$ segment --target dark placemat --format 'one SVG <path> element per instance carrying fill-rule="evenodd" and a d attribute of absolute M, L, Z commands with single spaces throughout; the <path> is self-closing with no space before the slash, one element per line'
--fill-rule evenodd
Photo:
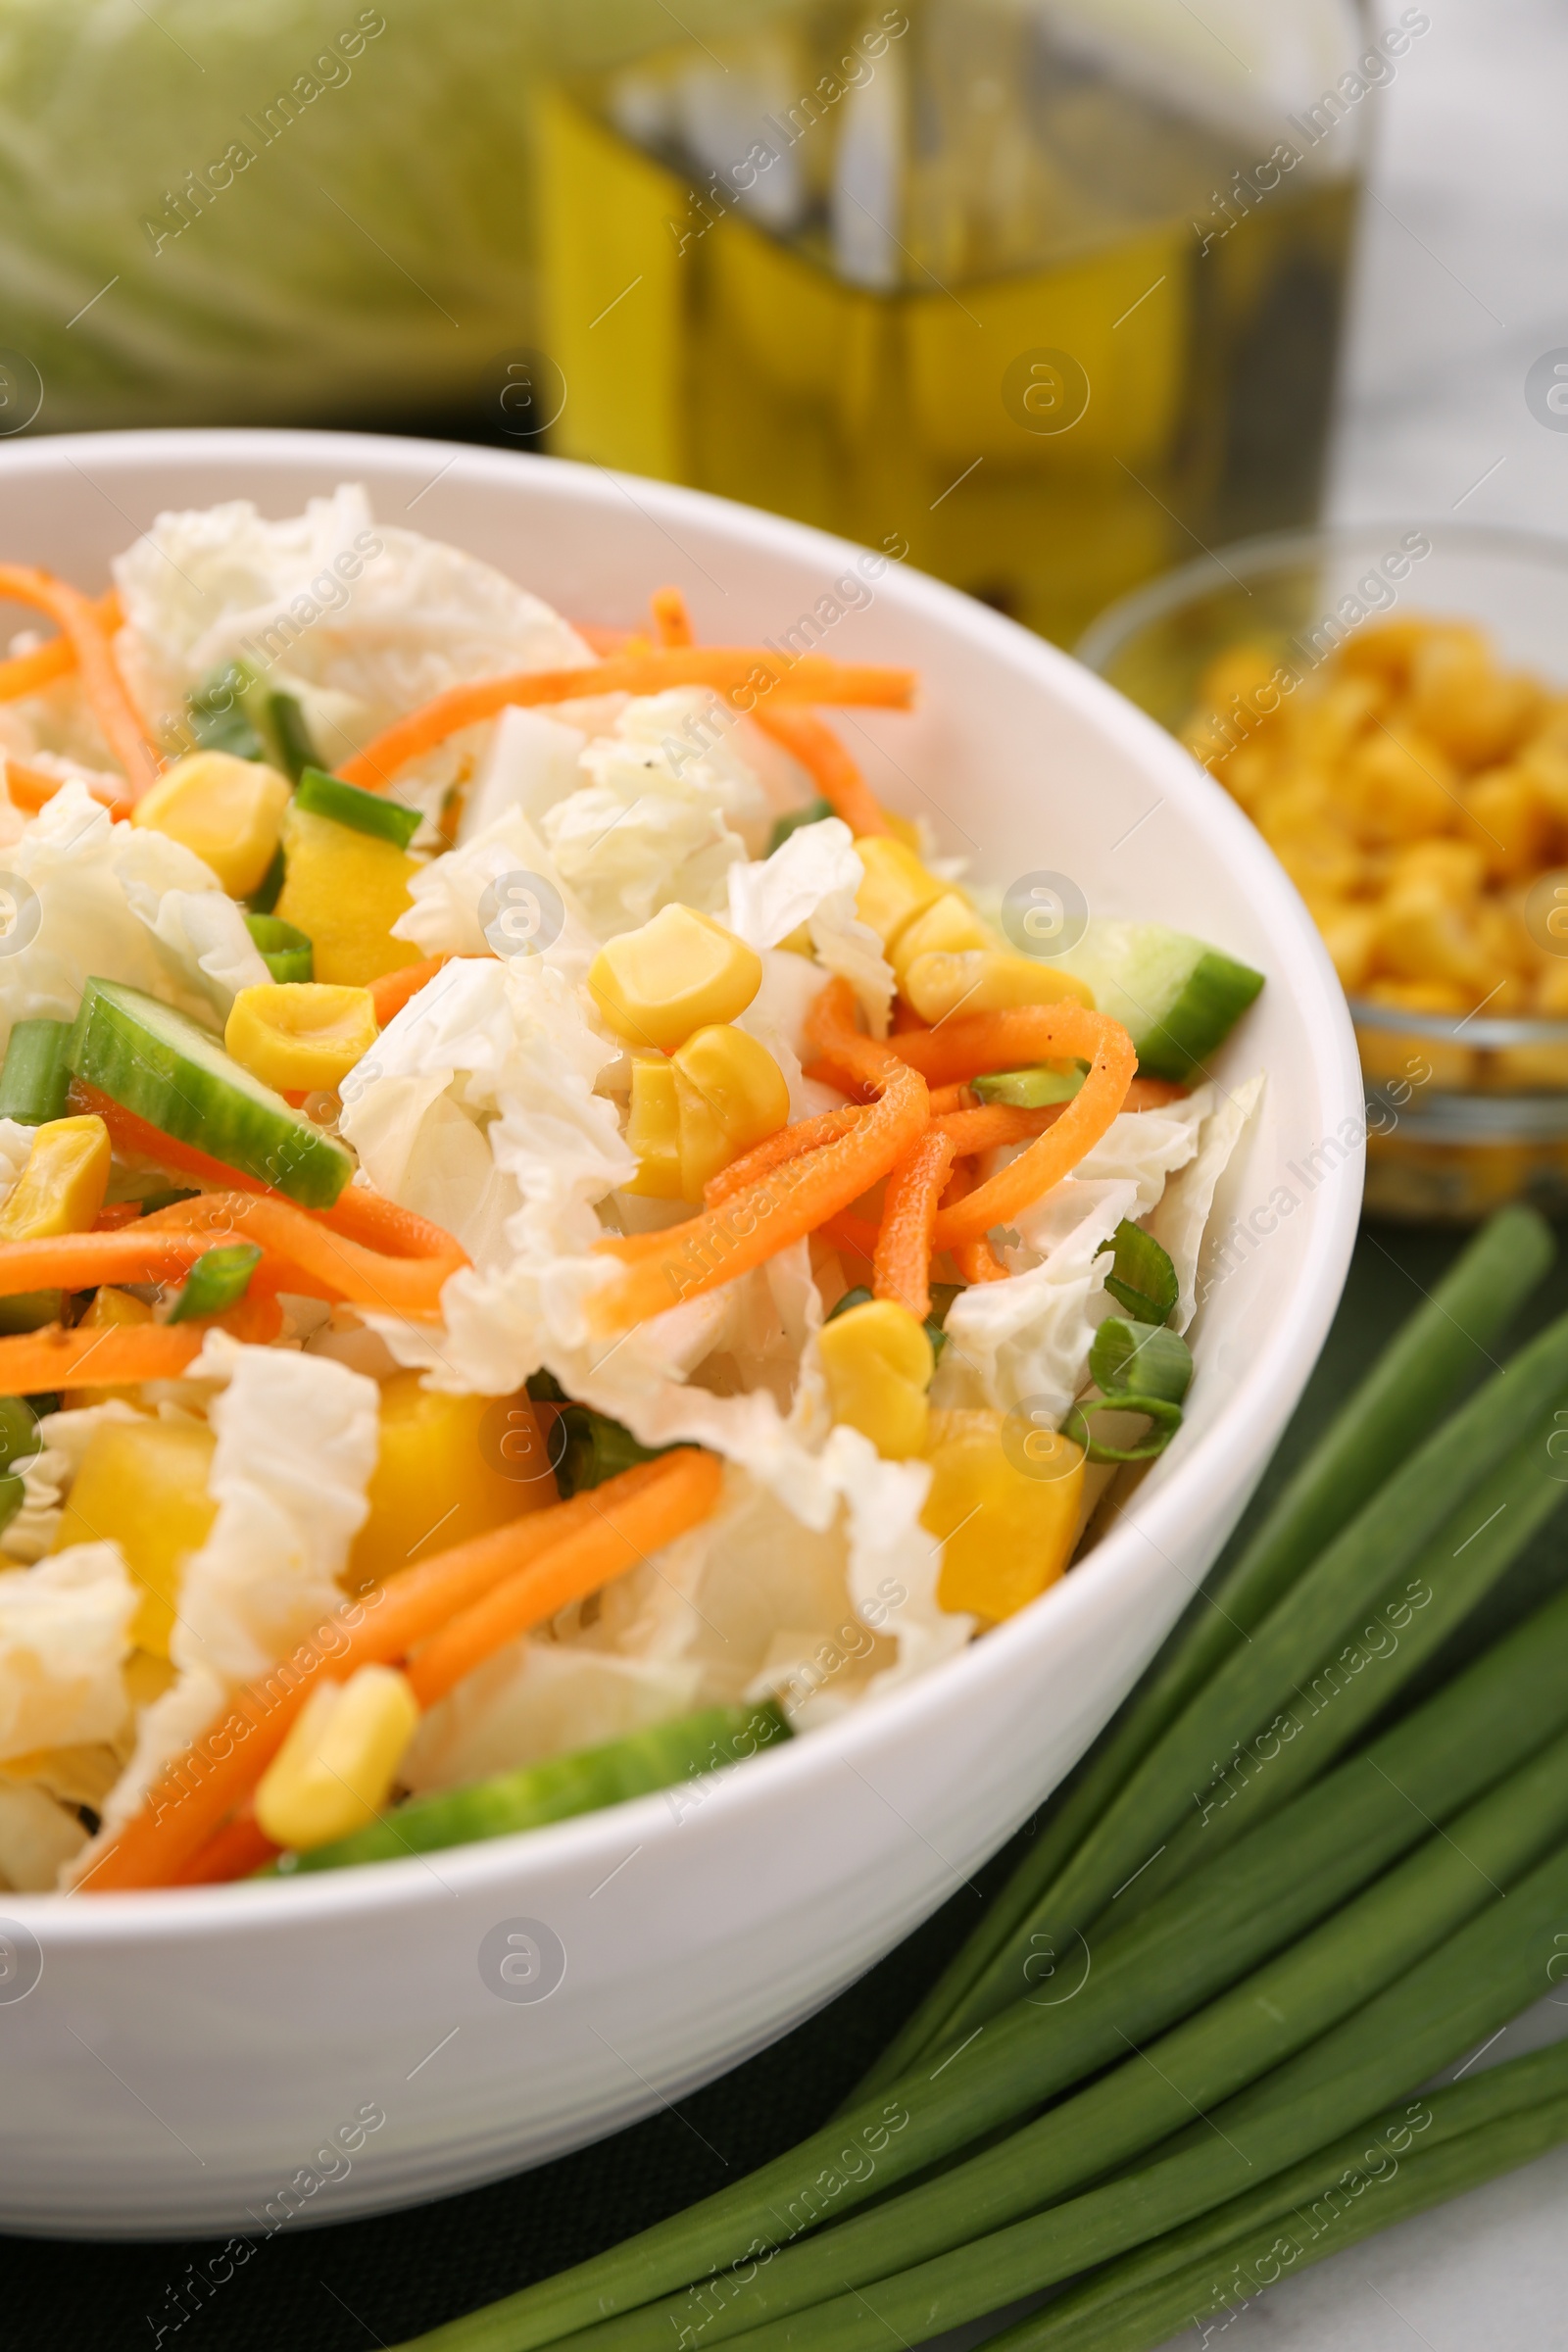
<path fill-rule="evenodd" d="M 780 2042 L 673 2108 L 571 2156 L 495 2185 L 385 2218 L 277 2234 L 219 2285 L 196 2285 L 222 2240 L 132 2245 L 8 2239 L 0 2272 L 8 2340 L 32 2352 L 147 2352 L 158 2345 L 192 2352 L 365 2352 L 365 2346 L 390 2345 L 575 2261 L 735 2179 L 824 2121 L 956 1948 L 975 1917 L 975 1896 L 966 1889 L 843 1995 Z M 1341 1402 L 1349 1386 L 1457 1250 L 1457 1234 L 1372 1225 L 1362 1230 L 1342 1306 L 1303 1400 L 1266 1476 L 1241 1534 Z M 1485 1609 L 1484 1632 L 1498 1630 L 1568 1574 L 1559 1531 L 1547 1527 Z M 1530 1329 L 1568 1306 L 1568 1250 L 1526 1318 Z M 977 1877 L 983 1893 L 1005 1874 L 1006 1853 Z M 1462 1654 L 1478 1646 L 1481 1617 L 1456 1637 Z"/>

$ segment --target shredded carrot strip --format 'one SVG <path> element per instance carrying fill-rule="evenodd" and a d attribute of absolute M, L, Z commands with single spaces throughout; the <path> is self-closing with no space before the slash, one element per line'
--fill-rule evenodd
<path fill-rule="evenodd" d="M 141 1236 L 198 1235 L 209 1248 L 219 1238 L 256 1242 L 268 1255 L 252 1282 L 416 1316 L 437 1314 L 444 1283 L 469 1260 L 450 1236 L 442 1236 L 447 1246 L 438 1255 L 395 1255 L 349 1238 L 273 1193 L 237 1192 L 205 1194 L 154 1212 L 123 1235 L 74 1237 L 102 1249 L 107 1245 L 133 1246 Z M 10 1251 L 0 1248 L 0 1296 L 7 1280 Z M 23 1244 L 12 1249 L 39 1250 L 52 1245 Z M 104 1274 L 88 1280 L 137 1279 Z"/>
<path fill-rule="evenodd" d="M 977 1100 L 971 1087 L 964 1081 L 931 1090 L 931 1111 L 933 1117 L 975 1107 Z"/>
<path fill-rule="evenodd" d="M 0 1338 L 0 1396 L 29 1396 L 63 1390 L 133 1385 L 142 1381 L 179 1378 L 200 1350 L 210 1322 L 206 1319 L 175 1324 L 66 1329 L 55 1324 L 33 1332 Z M 274 1298 L 248 1296 L 213 1321 L 244 1343 L 266 1344 L 276 1338 L 282 1320 Z"/>
<path fill-rule="evenodd" d="M 933 1235 L 940 1199 L 946 1187 L 955 1154 L 954 1137 L 934 1124 L 929 1126 L 888 1177 L 882 1218 L 873 1254 L 873 1291 L 876 1298 L 896 1300 L 922 1322 L 930 1310 L 929 1273 Z"/>
<path fill-rule="evenodd" d="M 1006 1279 L 1007 1270 L 997 1254 L 987 1235 L 953 1245 L 950 1253 L 961 1280 L 969 1285 Z M 943 1209 L 951 1206 L 973 1190 L 978 1182 L 976 1161 L 966 1158 L 956 1158 L 940 1205 Z"/>
<path fill-rule="evenodd" d="M 48 572 L 30 566 L 0 564 L 0 595 L 49 612 L 72 645 L 86 695 L 108 744 L 125 772 L 131 801 L 139 798 L 157 776 L 159 761 L 118 670 L 99 606 L 90 598 Z"/>
<path fill-rule="evenodd" d="M 603 1487 L 584 1498 L 600 1504 L 597 1519 L 493 1588 L 465 1611 L 451 1618 L 411 1659 L 407 1672 L 421 1707 L 428 1707 L 501 1648 L 572 1602 L 603 1587 L 712 1514 L 722 1483 L 722 1462 L 712 1454 L 685 1448 L 659 1458 L 660 1476 L 634 1494 L 608 1498 Z"/>
<path fill-rule="evenodd" d="M 736 1159 L 704 1186 L 704 1204 L 714 1208 L 775 1167 L 854 1131 L 866 1114 L 860 1105 L 848 1105 L 789 1124 Z"/>
<path fill-rule="evenodd" d="M 968 1155 L 1036 1138 L 1056 1121 L 1065 1105 L 1055 1104 L 1033 1109 L 1004 1104 L 983 1104 L 944 1114 L 934 1123 L 952 1139 L 956 1154 Z"/>
<path fill-rule="evenodd" d="M 103 1117 L 118 1158 L 144 1158 L 173 1173 L 188 1174 L 223 1192 L 241 1191 L 286 1201 L 286 1197 L 161 1131 L 94 1088 L 74 1079 L 70 1092 L 70 1109 Z M 395 1257 L 464 1259 L 460 1245 L 443 1229 L 391 1201 L 363 1183 L 352 1182 L 328 1210 L 304 1212 L 331 1230 Z"/>
<path fill-rule="evenodd" d="M 1126 1110 L 1139 1112 L 1164 1106 L 1187 1096 L 1191 1090 L 1184 1084 L 1153 1078 L 1138 1076 L 1132 1080 L 1123 1106 Z"/>
<path fill-rule="evenodd" d="M 52 800 L 65 780 L 49 772 L 33 767 L 7 756 L 4 762 L 6 790 L 14 808 L 33 814 Z M 126 798 L 109 793 L 99 784 L 88 782 L 87 790 L 117 820 L 128 817 L 133 804 Z"/>
<path fill-rule="evenodd" d="M 13 700 L 37 691 L 72 673 L 76 667 L 76 651 L 73 639 L 64 633 L 31 652 L 0 661 L 0 701 Z M 112 589 L 97 601 L 96 610 L 105 632 L 111 635 L 120 627 L 122 618 L 118 593 Z"/>
<path fill-rule="evenodd" d="M 768 710 L 754 712 L 758 724 L 808 769 L 820 793 L 857 837 L 891 834 L 892 826 L 857 764 L 828 726 L 809 711 Z"/>
<path fill-rule="evenodd" d="M 678 587 L 671 585 L 657 589 L 650 600 L 655 641 L 662 648 L 691 647 L 697 642 L 683 593 Z"/>
<path fill-rule="evenodd" d="M 1051 1004 L 950 1019 L 927 1033 L 903 1035 L 889 1044 L 927 1078 L 942 1085 L 983 1071 L 1023 1067 L 1065 1056 L 1089 1060 L 1092 1065 L 1082 1087 L 1052 1126 L 1012 1162 L 953 1206 L 939 1210 L 933 1242 L 938 1249 L 975 1238 L 1016 1215 L 1059 1182 L 1103 1134 L 1122 1105 L 1136 1068 L 1136 1049 L 1120 1024 L 1066 1000 Z"/>
<path fill-rule="evenodd" d="M 443 954 L 425 960 L 399 966 L 369 983 L 368 988 L 378 1025 L 384 1028 L 416 994 L 424 988 L 452 957 Z"/>
<path fill-rule="evenodd" d="M 246 1809 L 224 1824 L 172 1879 L 171 1884 L 180 1886 L 228 1883 L 248 1875 L 275 1857 L 281 1849 L 266 1836 L 252 1810 Z"/>
<path fill-rule="evenodd" d="M 895 996 L 892 1012 L 892 1031 L 897 1035 L 928 1032 L 930 1025 L 919 1016 L 902 996 Z"/>
<path fill-rule="evenodd" d="M 603 1333 L 620 1331 L 739 1276 L 819 1226 L 885 1175 L 928 1122 L 926 1084 L 887 1047 L 860 1035 L 854 1028 L 854 999 L 847 982 L 837 977 L 821 992 L 808 1018 L 808 1032 L 826 1060 L 878 1090 L 878 1101 L 854 1129 L 757 1179 L 717 1207 L 661 1233 L 654 1248 L 644 1249 L 645 1236 L 628 1247 L 617 1237 L 607 1237 L 596 1249 L 626 1261 L 622 1276 L 593 1296 L 589 1318 Z"/>
<path fill-rule="evenodd" d="M 811 654 L 790 662 L 761 648 L 669 648 L 639 655 L 623 653 L 582 669 L 512 673 L 456 686 L 399 720 L 342 764 L 337 772 L 345 780 L 372 790 L 384 788 L 403 765 L 464 728 L 490 717 L 509 705 L 530 707 L 621 691 L 645 697 L 684 683 L 711 686 L 739 712 L 753 711 L 763 695 L 794 703 L 867 704 L 904 710 L 912 702 L 914 673 L 886 666 L 841 664 Z"/>
<path fill-rule="evenodd" d="M 78 1884 L 93 1892 L 169 1885 L 249 1796 L 318 1681 L 345 1681 L 361 1664 L 397 1661 L 494 1587 L 603 1517 L 664 1472 L 670 1456 L 635 1467 L 567 1502 L 536 1511 L 409 1568 L 341 1609 L 284 1660 L 233 1696 L 202 1736 L 167 1765 L 135 1814 Z"/>
<path fill-rule="evenodd" d="M 844 1210 L 823 1221 L 816 1230 L 819 1238 L 838 1250 L 862 1258 L 870 1265 L 874 1263 L 879 1228 L 875 1223 L 850 1210 Z"/>
<path fill-rule="evenodd" d="M 578 620 L 568 624 L 598 658 L 606 659 L 647 643 L 641 632 L 598 623 Z"/>

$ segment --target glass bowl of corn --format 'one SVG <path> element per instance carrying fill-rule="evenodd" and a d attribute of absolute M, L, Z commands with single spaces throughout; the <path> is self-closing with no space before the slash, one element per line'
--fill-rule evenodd
<path fill-rule="evenodd" d="M 1264 537 L 1207 555 L 1109 607 L 1078 645 L 1078 657 L 1178 736 L 1262 831 L 1313 912 L 1350 1003 L 1368 1090 L 1368 1210 L 1409 1220 L 1470 1222 L 1511 1198 L 1568 1212 L 1568 542 L 1448 522 L 1364 525 Z"/>

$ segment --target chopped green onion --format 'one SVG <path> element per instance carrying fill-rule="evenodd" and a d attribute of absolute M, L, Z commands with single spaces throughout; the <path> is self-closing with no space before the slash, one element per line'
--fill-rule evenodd
<path fill-rule="evenodd" d="M 160 1209 L 199 1197 L 197 1190 L 172 1187 L 164 1187 L 137 1197 L 137 1204 L 142 1215 L 149 1215 Z"/>
<path fill-rule="evenodd" d="M 227 664 L 186 697 L 189 730 L 197 750 L 221 752 L 253 761 L 266 761 L 269 750 L 246 705 L 255 682 L 250 671 L 241 664 Z"/>
<path fill-rule="evenodd" d="M 265 714 L 267 729 L 271 738 L 280 770 L 297 785 L 305 768 L 318 764 L 318 755 L 312 741 L 303 710 L 296 697 L 285 692 L 271 691 L 265 698 Z"/>
<path fill-rule="evenodd" d="M 1102 1245 L 1096 1256 L 1113 1252 L 1113 1265 L 1105 1280 L 1105 1289 L 1137 1321 L 1164 1325 L 1178 1300 L 1179 1283 L 1170 1256 L 1153 1237 L 1125 1218 L 1109 1241 Z"/>
<path fill-rule="evenodd" d="M 1086 1071 L 1081 1064 L 1063 1072 L 1045 1065 L 978 1076 L 969 1082 L 980 1102 L 1032 1109 L 1063 1103 L 1073 1099 L 1083 1086 Z"/>
<path fill-rule="evenodd" d="M 25 1499 L 24 1481 L 19 1476 L 8 1472 L 0 1474 L 0 1533 L 4 1530 L 23 1507 Z"/>
<path fill-rule="evenodd" d="M 1182 1424 L 1181 1405 L 1163 1396 L 1118 1393 L 1108 1396 L 1073 1404 L 1063 1424 L 1064 1433 L 1084 1447 L 1089 1461 L 1102 1464 L 1137 1462 L 1152 1459 L 1163 1451 Z M 1117 1447 L 1095 1436 L 1088 1426 L 1090 1416 L 1106 1410 L 1146 1415 L 1151 1425 L 1141 1440 L 1129 1446 Z"/>
<path fill-rule="evenodd" d="M 195 1261 L 171 1310 L 169 1321 L 176 1322 L 218 1314 L 236 1304 L 246 1294 L 252 1275 L 264 1252 L 255 1244 L 230 1244 L 210 1250 Z"/>
<path fill-rule="evenodd" d="M 800 808 L 788 812 L 775 820 L 768 841 L 766 854 L 771 857 L 797 830 L 834 816 L 836 812 L 831 804 L 824 799 L 817 798 Z"/>
<path fill-rule="evenodd" d="M 0 1117 L 30 1125 L 39 1125 L 65 1116 L 72 1074 L 68 1057 L 73 1023 L 39 1016 L 19 1021 L 13 1025 L 0 1071 Z"/>
<path fill-rule="evenodd" d="M 1089 1375 L 1108 1397 L 1117 1392 L 1132 1392 L 1181 1404 L 1190 1386 L 1194 1369 L 1192 1354 L 1184 1340 L 1162 1325 L 1127 1322 L 1113 1316 L 1100 1326 L 1089 1355 Z"/>
<path fill-rule="evenodd" d="M 0 1396 L 0 1470 L 10 1471 L 16 1462 L 38 1451 L 42 1443 L 37 1426 L 39 1415 L 28 1402 L 18 1396 Z"/>
<path fill-rule="evenodd" d="M 64 1311 L 64 1292 L 51 1289 L 27 1293 L 20 1293 L 0 1298 L 0 1334 L 17 1334 L 39 1329 L 62 1320 Z"/>
<path fill-rule="evenodd" d="M 280 894 L 285 876 L 285 861 L 282 848 L 280 843 L 261 883 L 245 902 L 247 908 L 258 914 L 270 914 Z"/>
<path fill-rule="evenodd" d="M 671 1447 L 644 1447 L 621 1423 L 573 1401 L 561 1408 L 557 1428 L 546 1434 L 546 1456 L 555 1470 L 558 1489 L 563 1500 L 592 1489 L 635 1465 L 654 1459 Z"/>
<path fill-rule="evenodd" d="M 1007 2001 L 1055 1880 L 1156 1742 L 1215 1671 L 1376 1493 L 1394 1464 L 1419 1444 L 1490 1361 L 1490 1351 L 1554 1259 L 1555 1239 L 1539 1211 L 1517 1204 L 1494 1214 L 1394 1338 L 1279 1494 L 1259 1528 L 1193 1604 L 1148 1674 L 1071 1780 L 999 1895 L 920 2006 L 862 2082 L 861 2093 L 893 2081 L 952 2034 L 962 2036 Z"/>
<path fill-rule="evenodd" d="M 302 811 L 316 814 L 369 836 L 387 840 L 406 850 L 422 821 L 421 812 L 379 794 L 366 791 L 315 766 L 306 766 L 300 777 L 296 793 L 296 807 Z"/>
<path fill-rule="evenodd" d="M 245 916 L 246 928 L 275 983 L 311 982 L 314 978 L 314 945 L 306 934 L 272 913 L 250 911 Z"/>

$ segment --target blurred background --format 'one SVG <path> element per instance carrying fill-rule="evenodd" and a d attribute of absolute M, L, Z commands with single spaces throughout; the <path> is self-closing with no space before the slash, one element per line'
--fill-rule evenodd
<path fill-rule="evenodd" d="M 1375 1111 L 1369 1201 L 1390 1214 L 1462 1221 L 1514 1195 L 1568 1211 L 1568 541 L 1558 543 L 1568 432 L 1568 195 L 1560 131 L 1568 19 L 1544 0 L 0 0 L 0 436 L 178 422 L 339 424 L 494 443 L 694 484 L 884 547 L 1079 653 L 1185 740 L 1264 832 L 1314 910 L 1353 1007 Z"/>

